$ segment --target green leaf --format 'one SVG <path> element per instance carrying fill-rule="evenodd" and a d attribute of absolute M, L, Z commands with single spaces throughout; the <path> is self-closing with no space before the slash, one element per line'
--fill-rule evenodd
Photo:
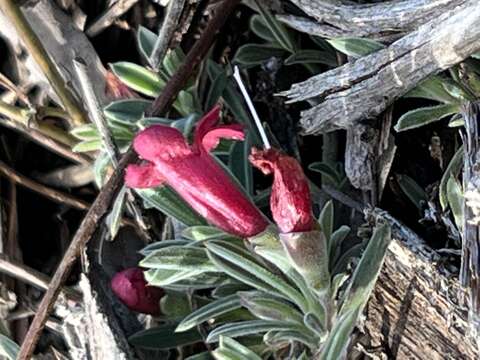
<path fill-rule="evenodd" d="M 294 341 L 304 344 L 310 348 L 314 348 L 318 345 L 316 339 L 311 336 L 308 336 L 305 331 L 293 330 L 283 330 L 279 331 L 274 330 L 270 331 L 265 334 L 263 339 L 265 343 L 271 347 L 276 348 L 282 348 L 289 345 Z"/>
<path fill-rule="evenodd" d="M 145 278 L 147 282 L 151 285 L 159 287 L 164 287 L 198 276 L 204 272 L 201 270 L 175 270 L 155 269 L 151 269 L 145 272 Z"/>
<path fill-rule="evenodd" d="M 275 38 L 277 43 L 284 49 L 292 53 L 294 53 L 296 49 L 296 44 L 291 32 L 266 9 L 261 1 L 256 1 L 256 4 L 265 24 Z"/>
<path fill-rule="evenodd" d="M 143 248 L 140 252 L 142 255 L 146 256 L 153 252 L 153 251 L 172 246 L 180 246 L 189 245 L 193 243 L 189 240 L 181 239 L 175 239 L 173 240 L 164 240 L 152 243 Z"/>
<path fill-rule="evenodd" d="M 297 290 L 289 285 L 283 280 L 255 262 L 224 246 L 219 242 L 210 241 L 206 245 L 210 256 L 212 260 L 218 267 L 229 275 L 258 289 L 266 291 L 267 293 L 273 291 L 288 300 L 292 301 L 304 310 L 306 307 L 305 300 Z"/>
<path fill-rule="evenodd" d="M 189 292 L 207 289 L 215 288 L 220 285 L 232 282 L 232 279 L 228 278 L 225 274 L 217 272 L 215 273 L 194 273 L 184 274 L 183 278 L 170 283 L 163 287 L 174 291 Z"/>
<path fill-rule="evenodd" d="M 193 344 L 197 342 L 202 341 L 202 337 L 196 328 L 182 333 L 175 333 L 176 324 L 166 324 L 153 328 L 141 331 L 129 337 L 129 341 L 132 345 L 148 349 L 169 349 Z"/>
<path fill-rule="evenodd" d="M 155 73 L 143 67 L 133 63 L 127 62 L 118 62 L 111 65 L 111 68 L 114 73 L 125 85 L 138 92 L 147 96 L 154 97 L 158 96 L 159 94 L 165 86 L 165 81 Z"/>
<path fill-rule="evenodd" d="M 4 335 L 0 334 L 0 355 L 4 356 L 6 359 L 11 360 L 16 360 L 20 347 L 13 341 Z"/>
<path fill-rule="evenodd" d="M 329 245 L 329 250 L 330 258 L 332 262 L 336 262 L 337 259 L 341 253 L 343 241 L 345 240 L 351 229 L 347 225 L 343 225 L 335 231 L 332 235 L 330 239 Z"/>
<path fill-rule="evenodd" d="M 399 132 L 416 128 L 438 121 L 448 116 L 460 112 L 459 105 L 455 104 L 445 104 L 434 106 L 421 108 L 409 111 L 401 116 L 394 128 L 398 132 Z"/>
<path fill-rule="evenodd" d="M 475 99 L 468 93 L 458 84 L 453 81 L 446 81 L 443 85 L 444 89 L 448 92 L 448 94 L 454 98 L 459 102 L 470 101 L 474 101 Z"/>
<path fill-rule="evenodd" d="M 333 231 L 334 221 L 334 208 L 333 203 L 330 199 L 325 205 L 322 210 L 319 217 L 319 221 L 321 229 L 326 238 L 327 241 L 330 242 L 331 236 Z"/>
<path fill-rule="evenodd" d="M 262 65 L 273 57 L 281 58 L 285 54 L 285 50 L 279 48 L 268 44 L 245 44 L 238 49 L 234 57 L 233 62 L 234 63 L 245 66 L 249 66 Z"/>
<path fill-rule="evenodd" d="M 235 283 L 233 284 L 227 284 L 219 286 L 212 292 L 212 297 L 217 298 L 221 298 L 226 297 L 230 295 L 237 294 L 237 292 L 242 291 L 246 291 L 251 289 L 250 287 L 244 284 L 239 283 Z"/>
<path fill-rule="evenodd" d="M 409 98 L 415 97 L 416 98 L 420 98 L 437 101 L 443 103 L 458 103 L 458 101 L 447 92 L 444 85 L 449 81 L 438 75 L 434 75 L 429 77 L 418 85 L 413 89 L 407 93 L 404 97 Z"/>
<path fill-rule="evenodd" d="M 406 175 L 397 175 L 396 178 L 399 185 L 402 190 L 407 196 L 412 203 L 420 210 L 422 210 L 423 205 L 428 202 L 428 196 L 423 188 L 420 187 L 413 179 Z"/>
<path fill-rule="evenodd" d="M 344 358 L 346 347 L 350 340 L 350 334 L 354 328 L 358 317 L 360 313 L 358 310 L 351 310 L 338 317 L 326 341 L 323 346 L 320 359 L 325 360 L 336 360 Z"/>
<path fill-rule="evenodd" d="M 168 76 L 168 77 L 172 77 L 178 69 L 183 63 L 185 59 L 185 55 L 181 49 L 180 47 L 176 47 L 176 48 L 169 51 L 166 55 L 163 61 L 163 69 L 167 72 Z"/>
<path fill-rule="evenodd" d="M 140 266 L 147 268 L 171 270 L 206 272 L 216 272 L 217 268 L 210 262 L 205 249 L 194 247 L 175 247 L 170 247 L 162 248 L 152 252 L 140 262 Z"/>
<path fill-rule="evenodd" d="M 170 319 L 175 318 L 181 318 L 187 315 L 192 311 L 191 306 L 191 296 L 181 292 L 173 291 L 167 291 L 163 296 L 160 301 L 160 308 L 161 314 Z M 200 302 L 204 299 L 203 298 L 195 297 L 195 301 Z"/>
<path fill-rule="evenodd" d="M 326 330 L 324 325 L 316 315 L 310 312 L 306 314 L 305 314 L 303 318 L 303 322 L 308 329 L 313 333 L 319 336 L 319 337 L 323 337 L 325 334 Z"/>
<path fill-rule="evenodd" d="M 158 36 L 153 32 L 143 26 L 139 26 L 137 34 L 137 43 L 141 53 L 146 61 L 149 61 L 156 43 Z"/>
<path fill-rule="evenodd" d="M 110 157 L 107 153 L 103 152 L 101 152 L 97 157 L 94 162 L 93 169 L 95 178 L 95 182 L 98 187 L 101 188 L 105 182 L 105 181 L 109 168 L 111 168 L 111 161 Z"/>
<path fill-rule="evenodd" d="M 200 225 L 196 226 L 192 226 L 187 228 L 182 231 L 182 237 L 195 241 L 203 241 L 208 240 L 219 239 L 227 237 L 232 237 L 232 236 L 215 227 L 209 226 Z"/>
<path fill-rule="evenodd" d="M 108 120 L 109 120 L 129 125 L 135 124 L 143 118 L 146 111 L 151 106 L 152 102 L 150 101 L 139 99 L 127 99 L 115 101 L 106 106 L 103 111 Z"/>
<path fill-rule="evenodd" d="M 322 162 L 314 162 L 308 166 L 309 169 L 322 175 L 328 178 L 329 181 L 337 186 L 342 182 L 342 179 L 336 170 L 330 165 L 326 163 Z"/>
<path fill-rule="evenodd" d="M 451 175 L 447 183 L 447 196 L 449 205 L 451 209 L 458 229 L 461 232 L 463 228 L 464 218 L 464 197 L 463 193 L 462 188 L 459 181 Z"/>
<path fill-rule="evenodd" d="M 237 295 L 234 294 L 214 301 L 209 304 L 202 307 L 196 310 L 184 318 L 177 327 L 175 331 L 178 332 L 183 332 L 197 326 L 202 323 L 216 318 L 222 315 L 237 309 L 241 308 L 240 300 Z"/>
<path fill-rule="evenodd" d="M 206 224 L 206 221 L 199 215 L 181 198 L 173 190 L 167 186 L 162 186 L 160 187 L 145 189 L 137 189 L 135 190 L 139 195 L 150 207 L 154 207 L 163 213 L 176 219 L 186 225 L 189 226 Z"/>
<path fill-rule="evenodd" d="M 274 35 L 269 28 L 267 24 L 261 15 L 256 14 L 251 17 L 250 22 L 250 28 L 253 32 L 256 35 L 262 39 L 268 41 L 266 42 L 279 45 Z"/>
<path fill-rule="evenodd" d="M 229 152 L 228 166 L 231 172 L 235 177 L 241 184 L 245 190 L 247 194 L 252 195 L 254 191 L 253 186 L 253 172 L 251 163 L 248 160 L 249 152 L 252 145 L 250 141 L 250 137 L 248 133 L 243 142 L 235 142 L 231 147 L 230 154 Z"/>
<path fill-rule="evenodd" d="M 211 80 L 211 84 L 205 104 L 205 107 L 207 110 L 213 108 L 223 94 L 228 83 L 228 78 L 225 72 L 219 72 L 215 78 Z"/>
<path fill-rule="evenodd" d="M 196 104 L 195 100 L 194 95 L 187 91 L 182 90 L 179 93 L 176 100 L 173 105 L 178 112 L 183 116 L 186 116 L 194 112 L 201 110 L 196 108 Z"/>
<path fill-rule="evenodd" d="M 120 227 L 122 218 L 125 209 L 126 201 L 127 189 L 124 185 L 116 197 L 112 209 L 106 219 L 106 223 L 109 229 L 111 238 L 114 239 L 117 234 Z"/>
<path fill-rule="evenodd" d="M 350 276 L 346 273 L 339 273 L 334 276 L 332 281 L 331 290 L 332 298 L 334 298 L 337 296 L 338 292 L 341 287 L 345 282 L 348 278 Z"/>
<path fill-rule="evenodd" d="M 234 351 L 239 357 L 240 355 L 242 360 L 260 360 L 263 359 L 254 352 L 247 347 L 233 339 L 225 336 L 221 336 L 219 340 L 219 348 Z"/>
<path fill-rule="evenodd" d="M 73 152 L 83 152 L 96 151 L 101 149 L 102 147 L 102 141 L 100 140 L 89 140 L 87 141 L 83 141 L 75 145 L 72 149 Z"/>
<path fill-rule="evenodd" d="M 460 173 L 463 164 L 464 150 L 462 145 L 456 152 L 449 163 L 444 173 L 440 182 L 439 189 L 439 200 L 443 211 L 445 211 L 448 205 L 447 187 L 448 181 L 451 177 L 457 178 Z"/>
<path fill-rule="evenodd" d="M 328 39 L 327 42 L 337 50 L 347 55 L 355 58 L 359 58 L 385 48 L 384 45 L 376 41 L 364 38 L 346 37 L 339 37 L 341 38 Z"/>
<path fill-rule="evenodd" d="M 280 299 L 261 292 L 251 291 L 246 292 L 239 292 L 238 295 L 240 298 L 241 304 L 246 308 L 256 317 L 262 320 L 281 320 L 287 322 L 293 322 L 302 325 L 303 323 L 302 314 L 291 304 Z"/>
<path fill-rule="evenodd" d="M 373 289 L 379 273 L 383 264 L 386 252 L 391 240 L 391 232 L 389 224 L 383 224 L 376 227 L 374 232 L 353 274 L 348 287 L 339 313 L 344 314 L 352 312 L 356 312 L 361 313 Z"/>
<path fill-rule="evenodd" d="M 225 336 L 235 338 L 250 335 L 255 335 L 273 330 L 281 331 L 282 330 L 299 330 L 299 327 L 287 322 L 277 321 L 251 320 L 253 321 L 248 321 L 236 322 L 223 325 L 216 328 L 210 332 L 206 340 L 207 343 L 211 343 L 219 341 L 219 336 Z"/>
<path fill-rule="evenodd" d="M 348 267 L 352 260 L 352 258 L 355 258 L 359 256 L 364 247 L 364 243 L 357 243 L 347 249 L 344 253 L 340 253 L 337 259 L 334 264 L 330 266 L 332 275 L 335 275 L 347 271 Z"/>
<path fill-rule="evenodd" d="M 334 55 L 330 52 L 318 50 L 313 50 L 303 49 L 297 51 L 291 55 L 284 61 L 284 65 L 305 64 L 322 64 L 327 65 L 333 67 L 337 66 L 337 61 Z"/>
<path fill-rule="evenodd" d="M 101 136 L 98 131 L 94 124 L 87 124 L 80 126 L 76 127 L 70 131 L 70 134 L 81 140 L 98 140 Z"/>
<path fill-rule="evenodd" d="M 190 357 L 185 358 L 185 360 L 212 360 L 213 358 L 211 353 L 207 351 L 201 353 L 189 356 Z"/>

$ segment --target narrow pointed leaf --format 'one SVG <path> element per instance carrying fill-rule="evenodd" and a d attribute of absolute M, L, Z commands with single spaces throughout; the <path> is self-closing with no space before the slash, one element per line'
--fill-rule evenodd
<path fill-rule="evenodd" d="M 214 301 L 209 304 L 202 307 L 193 312 L 184 318 L 177 327 L 175 331 L 178 332 L 183 332 L 192 328 L 206 321 L 214 319 L 222 315 L 242 307 L 240 301 L 239 297 L 236 295 L 231 295 L 224 298 L 219 299 Z"/>
<path fill-rule="evenodd" d="M 327 42 L 337 50 L 349 56 L 356 58 L 362 57 L 382 49 L 386 47 L 382 44 L 373 40 L 363 38 L 345 37 L 341 38 L 336 38 L 327 40 Z"/>
<path fill-rule="evenodd" d="M 138 92 L 147 96 L 154 97 L 158 96 L 158 95 L 165 86 L 165 81 L 159 76 L 153 72 L 143 67 L 133 63 L 127 62 L 118 62 L 111 65 L 111 68 L 114 73 L 125 85 Z"/>
<path fill-rule="evenodd" d="M 294 302 L 302 308 L 306 307 L 304 298 L 302 296 L 297 290 L 289 285 L 278 276 L 272 273 L 256 263 L 224 247 L 217 243 L 210 242 L 206 244 L 206 246 L 209 252 L 221 258 L 231 264 L 229 271 L 231 272 L 228 274 L 234 277 L 241 281 L 245 281 L 245 276 L 250 279 L 250 285 L 256 286 L 252 284 L 261 284 L 261 290 L 272 288 L 283 297 Z M 233 275 L 236 273 L 240 273 L 243 275 L 237 277 Z M 231 271 L 236 268 L 238 271 Z"/>
<path fill-rule="evenodd" d="M 398 132 L 414 129 L 440 120 L 447 116 L 460 112 L 459 105 L 455 104 L 445 104 L 430 107 L 426 107 L 412 110 L 402 115 L 398 121 L 394 128 Z"/>
<path fill-rule="evenodd" d="M 192 329 L 182 333 L 175 333 L 176 324 L 166 324 L 161 326 L 141 331 L 129 337 L 129 341 L 132 345 L 148 349 L 168 349 L 193 344 L 203 340 L 197 329 Z"/>

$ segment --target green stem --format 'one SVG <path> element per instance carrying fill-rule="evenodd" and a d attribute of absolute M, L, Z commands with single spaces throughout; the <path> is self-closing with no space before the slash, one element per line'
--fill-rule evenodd
<path fill-rule="evenodd" d="M 42 70 L 52 87 L 70 116 L 72 126 L 79 126 L 88 123 L 86 115 L 72 94 L 67 88 L 66 84 L 62 76 L 44 48 L 39 39 L 32 29 L 24 16 L 15 0 L 0 0 L 0 9 L 5 13 L 12 23 L 29 52 Z"/>

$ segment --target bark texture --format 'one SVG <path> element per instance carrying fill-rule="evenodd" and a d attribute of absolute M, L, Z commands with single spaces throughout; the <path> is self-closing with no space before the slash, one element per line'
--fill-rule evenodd
<path fill-rule="evenodd" d="M 464 292 L 454 275 L 459 270 L 446 268 L 442 264 L 442 256 L 424 244 L 422 240 L 387 214 L 382 213 L 381 216 L 391 223 L 393 240 L 389 247 L 384 265 L 372 297 L 365 311 L 366 320 L 363 325 L 364 338 L 360 337 L 360 342 L 363 353 L 369 353 L 374 359 L 479 359 L 478 349 L 470 335 Z"/>
<path fill-rule="evenodd" d="M 418 30 L 403 37 L 386 48 L 292 86 L 290 90 L 286 91 L 281 94 L 290 98 L 290 103 L 310 99 L 325 99 L 320 104 L 302 113 L 301 124 L 305 134 L 315 134 L 342 128 L 347 128 L 364 119 L 374 117 L 385 110 L 387 106 L 413 88 L 425 78 L 448 68 L 480 50 L 480 7 L 477 0 L 471 0 L 454 11 L 445 13 L 440 17 L 422 26 Z"/>
<path fill-rule="evenodd" d="M 298 30 L 322 36 L 341 36 L 368 37 L 378 39 L 386 39 L 397 36 L 403 33 L 415 30 L 421 25 L 433 19 L 446 12 L 453 10 L 458 6 L 465 4 L 468 0 L 412 0 L 390 1 L 372 4 L 356 4 L 333 0 L 291 0 L 307 14 L 317 21 L 313 21 L 306 18 L 291 16 L 281 17 L 281 20 Z"/>

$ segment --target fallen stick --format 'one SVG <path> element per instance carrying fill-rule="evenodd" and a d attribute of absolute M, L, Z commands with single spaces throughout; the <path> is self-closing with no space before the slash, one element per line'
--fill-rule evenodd
<path fill-rule="evenodd" d="M 127 165 L 134 162 L 138 159 L 131 147 L 123 156 L 114 172 L 102 189 L 80 225 L 60 263 L 51 281 L 50 286 L 43 298 L 17 356 L 17 360 L 27 360 L 31 358 L 46 322 L 62 287 L 80 253 L 97 229 L 103 217 L 110 207 L 112 202 L 123 183 L 123 173 Z M 159 116 L 164 114 L 184 85 L 207 53 L 213 41 L 218 30 L 223 26 L 229 15 L 238 4 L 240 0 L 226 0 L 219 5 L 200 38 L 188 53 L 184 62 L 166 85 L 163 91 L 155 101 L 150 113 Z"/>
<path fill-rule="evenodd" d="M 388 1 L 372 4 L 358 4 L 332 0 L 291 0 L 295 4 L 316 21 L 301 17 L 293 16 L 279 16 L 281 20 L 297 30 L 320 36 L 333 37 L 366 37 L 378 39 L 388 38 L 394 36 L 400 36 L 404 33 L 416 30 L 420 26 L 446 12 L 454 10 L 458 6 L 465 4 L 468 0 L 412 0 Z"/>
<path fill-rule="evenodd" d="M 324 99 L 319 104 L 308 110 L 302 112 L 301 124 L 305 134 L 316 134 L 342 128 L 347 128 L 363 120 L 377 116 L 394 101 L 409 91 L 428 76 L 449 68 L 480 50 L 480 7 L 477 0 L 469 0 L 466 4 L 451 12 L 444 13 L 441 17 L 422 26 L 416 31 L 400 39 L 386 48 L 334 69 L 313 77 L 301 83 L 294 84 L 292 88 L 280 94 L 290 98 L 290 103 L 311 99 Z"/>

